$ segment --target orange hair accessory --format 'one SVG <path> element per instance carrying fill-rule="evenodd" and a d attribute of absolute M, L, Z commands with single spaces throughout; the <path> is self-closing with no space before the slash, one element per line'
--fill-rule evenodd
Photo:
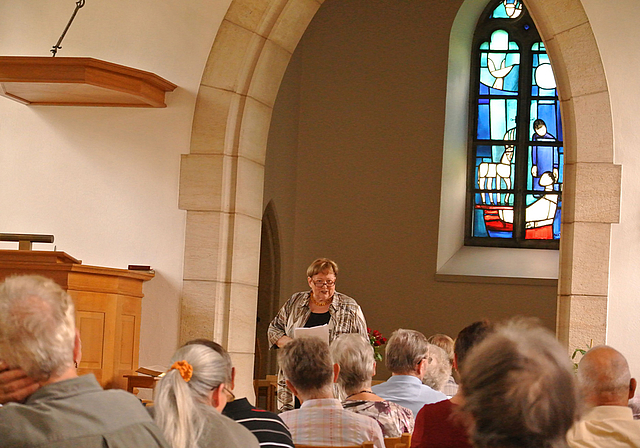
<path fill-rule="evenodd" d="M 193 368 L 187 361 L 183 360 L 179 361 L 173 363 L 173 364 L 169 370 L 174 370 L 172 369 L 178 370 L 181 376 L 185 382 L 189 382 L 192 376 Z"/>

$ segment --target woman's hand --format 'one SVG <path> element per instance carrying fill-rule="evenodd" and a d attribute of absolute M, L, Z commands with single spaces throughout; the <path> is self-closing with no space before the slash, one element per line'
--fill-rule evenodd
<path fill-rule="evenodd" d="M 27 376 L 25 372 L 20 369 L 9 369 L 9 366 L 4 362 L 0 360 L 0 405 L 10 402 L 21 402 L 34 392 L 41 386 L 37 383 Z"/>
<path fill-rule="evenodd" d="M 291 337 L 285 335 L 281 337 L 276 341 L 276 345 L 280 348 L 282 348 L 287 344 L 293 340 Z"/>

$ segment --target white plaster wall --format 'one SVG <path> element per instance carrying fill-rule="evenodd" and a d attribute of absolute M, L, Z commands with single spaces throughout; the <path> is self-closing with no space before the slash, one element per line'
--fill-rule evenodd
<path fill-rule="evenodd" d="M 622 0 L 615 2 L 604 2 L 600 0 L 582 0 L 600 50 L 608 82 L 612 109 L 614 133 L 614 163 L 623 165 L 622 184 L 622 202 L 620 223 L 612 226 L 607 343 L 621 351 L 629 361 L 633 377 L 640 378 L 640 304 L 639 299 L 640 287 L 640 228 L 638 224 L 640 217 L 640 175 L 640 127 L 638 123 L 638 105 L 640 101 L 640 53 L 636 50 L 640 44 L 640 30 L 637 26 L 637 19 L 640 15 L 640 3 L 636 0 Z"/>
<path fill-rule="evenodd" d="M 93 57 L 153 72 L 178 85 L 177 90 L 167 95 L 167 109 L 28 107 L 0 97 L 0 232 L 54 233 L 56 248 L 81 259 L 85 264 L 125 268 L 130 264 L 149 264 L 156 270 L 156 277 L 144 286 L 140 364 L 167 364 L 178 342 L 179 304 L 182 285 L 185 215 L 177 206 L 180 153 L 188 153 L 195 98 L 206 60 L 218 28 L 230 2 L 151 0 L 98 2 L 89 0 L 79 12 L 57 57 L 74 56 Z M 50 56 L 49 50 L 59 37 L 75 6 L 75 1 L 34 0 L 26 2 L 0 2 L 0 55 Z M 37 245 L 41 250 L 52 250 L 52 245 Z M 5 243 L 1 248 L 15 248 L 16 244 Z"/>

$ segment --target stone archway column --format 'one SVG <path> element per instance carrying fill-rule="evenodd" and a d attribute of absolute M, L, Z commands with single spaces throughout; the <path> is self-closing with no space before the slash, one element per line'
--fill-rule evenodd
<path fill-rule="evenodd" d="M 606 338 L 611 224 L 619 222 L 620 206 L 621 166 L 613 164 L 613 135 L 611 111 L 607 83 L 598 48 L 585 12 L 579 0 L 556 0 L 552 1 L 530 1 L 526 3 L 546 44 L 548 53 L 552 61 L 561 97 L 561 107 L 565 136 L 564 201 L 562 215 L 562 235 L 560 243 L 560 270 L 557 321 L 557 336 L 566 345 L 570 353 L 576 348 L 584 348 L 593 340 L 594 344 L 605 343 Z"/>
<path fill-rule="evenodd" d="M 308 0 L 234 0 L 220 27 L 207 62 L 198 94 L 193 123 L 190 153 L 182 156 L 180 179 L 179 207 L 187 212 L 185 245 L 183 294 L 181 304 L 181 343 L 196 337 L 212 338 L 227 348 L 236 368 L 236 388 L 238 396 L 253 397 L 253 370 L 259 263 L 265 154 L 272 110 L 282 77 L 297 43 L 322 1 Z"/>

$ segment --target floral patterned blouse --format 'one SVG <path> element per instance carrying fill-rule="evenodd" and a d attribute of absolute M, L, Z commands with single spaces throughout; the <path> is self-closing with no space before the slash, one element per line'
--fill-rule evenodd
<path fill-rule="evenodd" d="M 398 437 L 405 433 L 413 433 L 415 423 L 412 411 L 395 403 L 387 401 L 348 400 L 343 402 L 343 408 L 359 414 L 369 416 L 377 421 L 382 431 L 385 438 L 390 437 Z"/>
<path fill-rule="evenodd" d="M 296 327 L 304 327 L 311 313 L 309 306 L 310 296 L 310 291 L 296 293 L 286 302 L 270 324 L 267 333 L 268 339 L 272 349 L 278 349 L 276 343 L 279 338 L 285 335 L 292 337 Z M 339 335 L 349 333 L 359 333 L 366 337 L 367 333 L 367 326 L 364 316 L 360 307 L 354 299 L 335 291 L 332 303 L 329 307 L 330 318 L 328 326 L 330 343 Z M 280 411 L 286 411 L 294 408 L 294 397 L 288 389 L 281 369 L 279 369 L 278 376 L 277 399 L 277 406 Z"/>

